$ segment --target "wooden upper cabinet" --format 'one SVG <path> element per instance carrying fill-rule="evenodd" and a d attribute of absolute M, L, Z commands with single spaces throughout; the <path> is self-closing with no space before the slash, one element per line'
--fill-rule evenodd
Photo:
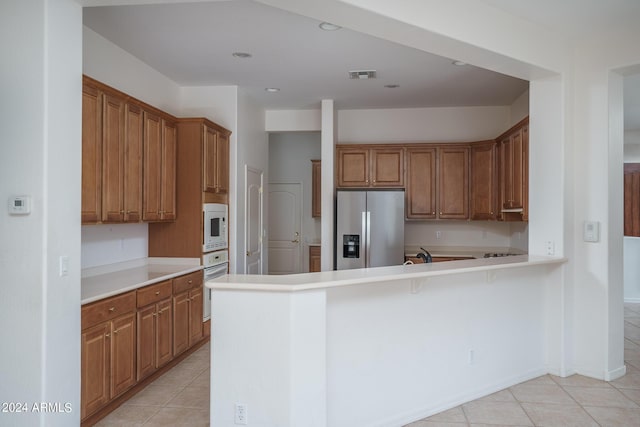
<path fill-rule="evenodd" d="M 433 147 L 407 148 L 407 178 L 406 205 L 406 217 L 410 219 L 436 219 L 436 155 L 437 149 Z"/>
<path fill-rule="evenodd" d="M 102 188 L 102 95 L 97 87 L 84 83 L 83 87 L 82 100 L 82 183 L 81 206 L 81 223 L 97 223 L 100 219 L 102 210 L 101 206 Z"/>
<path fill-rule="evenodd" d="M 156 115 L 145 111 L 143 115 L 144 127 L 144 165 L 143 169 L 144 173 L 143 180 L 144 185 L 143 194 L 143 221 L 168 221 L 176 219 L 176 162 L 177 130 L 175 124 Z"/>
<path fill-rule="evenodd" d="M 143 114 L 140 106 L 128 102 L 125 108 L 125 133 L 124 168 L 124 193 L 123 197 L 124 217 L 124 222 L 138 222 L 142 220 L 142 202 L 143 162 Z"/>
<path fill-rule="evenodd" d="M 470 149 L 470 219 L 475 220 L 496 220 L 498 187 L 497 176 L 497 151 L 495 141 L 490 141 L 485 143 L 473 144 Z"/>
<path fill-rule="evenodd" d="M 125 150 L 124 135 L 125 109 L 125 101 L 115 96 L 103 94 L 103 123 L 102 146 L 103 169 L 102 180 L 102 222 L 122 222 L 124 218 L 124 154 Z"/>
<path fill-rule="evenodd" d="M 166 221 L 171 221 L 176 219 L 176 163 L 177 141 L 177 131 L 176 124 L 172 122 L 162 119 L 162 159 L 160 181 L 161 188 L 160 213 L 160 219 Z"/>
<path fill-rule="evenodd" d="M 528 118 L 526 118 L 498 138 L 499 161 L 500 213 L 500 219 L 507 220 L 528 220 L 528 143 L 529 136 L 528 127 Z"/>
<path fill-rule="evenodd" d="M 337 164 L 337 187 L 344 187 L 361 188 L 368 187 L 378 187 L 383 188 L 404 187 L 404 147 L 353 145 L 337 146 L 336 152 Z"/>
<path fill-rule="evenodd" d="M 321 217 L 321 160 L 311 160 L 312 166 L 312 210 L 311 208 L 312 217 L 317 218 Z"/>
<path fill-rule="evenodd" d="M 370 150 L 367 148 L 349 146 L 347 147 L 337 147 L 336 155 L 337 167 L 337 187 L 369 187 Z"/>
<path fill-rule="evenodd" d="M 469 147 L 447 147 L 439 149 L 438 157 L 439 178 L 438 189 L 439 213 L 438 217 L 441 219 L 469 219 Z"/>
<path fill-rule="evenodd" d="M 221 193 L 226 194 L 229 190 L 229 142 L 230 132 L 217 129 L 204 123 L 203 162 L 203 191 L 211 193 Z"/>
<path fill-rule="evenodd" d="M 377 148 L 371 149 L 371 186 L 387 188 L 390 187 L 404 187 L 404 149 L 402 148 Z"/>

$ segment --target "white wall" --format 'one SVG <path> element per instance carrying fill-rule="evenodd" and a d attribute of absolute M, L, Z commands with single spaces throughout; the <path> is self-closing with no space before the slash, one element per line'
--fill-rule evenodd
<path fill-rule="evenodd" d="M 529 99 L 530 97 L 529 90 L 527 90 L 516 99 L 512 104 L 510 108 L 510 126 L 514 125 L 529 115 Z"/>
<path fill-rule="evenodd" d="M 493 139 L 510 127 L 510 106 L 498 106 L 496 107 L 462 107 L 350 110 L 339 110 L 337 119 L 338 133 L 338 143 L 372 143 L 395 142 L 454 142 L 477 141 Z"/>
<path fill-rule="evenodd" d="M 179 115 L 179 87 L 176 83 L 92 30 L 87 27 L 83 27 L 83 73 L 97 80 L 173 115 Z"/>
<path fill-rule="evenodd" d="M 79 426 L 80 418 L 80 249 L 81 105 L 82 12 L 80 6 L 73 0 L 26 2 L 19 0 L 10 0 L 0 3 L 0 25 L 3 35 L 0 39 L 0 54 L 4 60 L 0 69 L 3 98 L 0 108 L 0 142 L 2 149 L 0 160 L 0 199 L 5 207 L 0 210 L 0 266 L 3 276 L 0 292 L 0 381 L 0 402 L 28 402 L 27 413 L 0 413 L 0 425 Z M 32 201 L 32 212 L 25 216 L 10 216 L 6 208 L 9 197 L 28 194 Z M 68 413 L 39 413 L 31 410 L 35 402 L 58 402 L 71 405 Z M 63 277 L 59 276 L 59 257 L 69 256 L 69 274 Z"/>
<path fill-rule="evenodd" d="M 285 133 L 269 133 L 269 157 L 270 183 L 302 183 L 303 209 L 301 240 L 304 244 L 303 259 L 303 271 L 308 271 L 308 252 L 307 243 L 320 242 L 321 238 L 321 218 L 315 218 L 311 217 L 312 191 L 311 160 L 319 160 L 321 155 L 320 132 L 287 132 Z"/>
<path fill-rule="evenodd" d="M 265 113 L 265 130 L 268 132 L 277 132 L 294 131 L 298 132 L 321 131 L 321 110 L 267 110 Z"/>
<path fill-rule="evenodd" d="M 238 152 L 236 165 L 237 169 L 237 197 L 235 206 L 236 210 L 236 220 L 238 228 L 236 243 L 236 272 L 245 272 L 244 259 L 246 250 L 245 235 L 246 188 L 245 167 L 249 167 L 263 172 L 263 186 L 269 182 L 269 171 L 268 136 L 265 130 L 265 110 L 241 90 L 238 94 L 238 125 L 237 148 Z M 268 197 L 263 197 L 263 225 L 262 274 L 268 273 L 268 256 L 267 243 L 268 236 L 263 235 L 268 223 Z M 266 187 L 263 192 L 263 196 L 267 193 Z"/>

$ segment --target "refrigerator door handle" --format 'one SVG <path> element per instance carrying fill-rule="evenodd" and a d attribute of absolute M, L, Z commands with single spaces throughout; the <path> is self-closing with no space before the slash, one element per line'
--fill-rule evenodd
<path fill-rule="evenodd" d="M 367 245 L 366 239 L 367 229 L 367 212 L 363 211 L 361 214 L 361 239 L 360 243 L 361 247 L 361 255 L 364 261 L 363 267 L 367 267 L 367 250 L 366 243 Z"/>
<path fill-rule="evenodd" d="M 371 265 L 371 252 L 370 248 L 371 244 L 370 240 L 371 238 L 371 215 L 370 211 L 366 211 L 366 236 L 365 240 L 366 263 L 365 267 L 370 267 Z"/>

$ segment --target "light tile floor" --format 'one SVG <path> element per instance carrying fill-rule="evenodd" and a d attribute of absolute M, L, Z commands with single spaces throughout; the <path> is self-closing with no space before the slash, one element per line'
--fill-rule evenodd
<path fill-rule="evenodd" d="M 562 378 L 551 375 L 545 375 L 421 420 L 410 424 L 405 427 L 462 427 L 509 426 L 580 427 L 600 426 L 605 427 L 640 427 L 640 304 L 625 304 L 625 345 L 624 356 L 627 372 L 625 376 L 609 383 L 578 375 Z"/>
<path fill-rule="evenodd" d="M 640 427 L 640 304 L 625 304 L 625 362 L 628 374 L 618 380 L 607 382 L 576 375 L 567 378 L 545 375 L 410 424 L 405 427 L 480 427 L 493 426 L 598 427 Z M 98 423 L 101 427 L 124 426 L 209 426 L 209 369 L 210 345 L 206 344 Z"/>

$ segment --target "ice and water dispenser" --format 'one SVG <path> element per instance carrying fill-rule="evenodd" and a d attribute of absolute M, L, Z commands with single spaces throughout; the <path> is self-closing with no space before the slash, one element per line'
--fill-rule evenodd
<path fill-rule="evenodd" d="M 343 234 L 343 258 L 360 258 L 360 235 L 354 234 Z"/>

